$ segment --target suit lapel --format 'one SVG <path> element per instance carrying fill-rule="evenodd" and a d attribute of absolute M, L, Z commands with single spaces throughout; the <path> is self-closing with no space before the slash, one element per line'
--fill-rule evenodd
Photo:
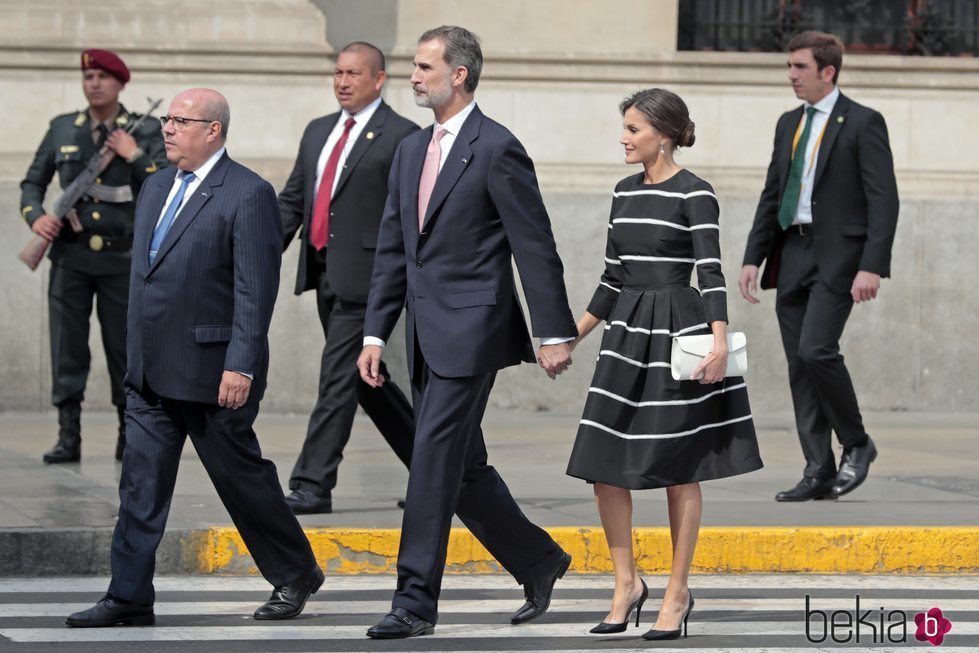
<path fill-rule="evenodd" d="M 472 112 L 463 124 L 459 134 L 456 138 L 443 166 L 438 175 L 427 210 L 423 227 L 423 231 L 427 231 L 432 217 L 445 200 L 472 159 L 471 143 L 478 137 L 479 127 L 482 121 L 482 115 L 478 107 L 474 107 Z"/>
<path fill-rule="evenodd" d="M 229 159 L 225 152 L 184 205 L 177 215 L 172 225 L 165 236 L 150 272 L 154 270 L 174 247 L 177 242 L 212 196 L 216 188 L 222 185 Z"/>
<path fill-rule="evenodd" d="M 389 109 L 386 104 L 382 101 L 360 133 L 349 153 L 340 172 L 340 176 L 333 196 L 338 196 L 353 170 L 368 149 L 382 132 Z"/>
<path fill-rule="evenodd" d="M 818 184 L 822 173 L 826 166 L 830 154 L 835 142 L 845 123 L 845 118 L 851 102 L 841 93 L 838 97 L 828 121 L 820 146 L 816 169 L 813 184 L 814 189 Z"/>
<path fill-rule="evenodd" d="M 166 200 L 178 170 L 174 168 L 168 168 L 163 172 L 153 177 L 151 181 L 155 184 L 151 194 L 147 190 L 146 209 L 139 214 L 141 218 L 137 220 L 135 227 L 133 251 L 134 261 L 138 261 L 137 265 L 147 266 L 148 251 L 157 222 L 163 211 Z"/>
<path fill-rule="evenodd" d="M 804 113 L 804 105 L 791 112 L 789 120 L 787 122 L 785 132 L 782 136 L 783 143 L 779 161 L 780 198 L 784 192 L 787 181 L 793 153 L 792 151 L 794 136 Z"/>
<path fill-rule="evenodd" d="M 315 131 L 310 133 L 305 145 L 304 176 L 308 183 L 304 183 L 305 206 L 309 208 L 305 217 L 307 224 L 312 212 L 312 208 L 315 202 L 315 196 L 318 161 L 329 136 L 341 114 L 337 113 L 332 119 L 325 122 Z"/>
<path fill-rule="evenodd" d="M 402 209 L 402 214 L 408 223 L 405 227 L 406 233 L 414 233 L 417 239 L 419 221 L 418 214 L 418 192 L 421 174 L 427 152 L 427 148 L 433 133 L 433 125 L 419 132 L 424 136 L 415 139 L 414 150 L 406 155 L 405 159 L 407 163 L 402 177 L 410 190 L 410 198 L 407 210 Z"/>

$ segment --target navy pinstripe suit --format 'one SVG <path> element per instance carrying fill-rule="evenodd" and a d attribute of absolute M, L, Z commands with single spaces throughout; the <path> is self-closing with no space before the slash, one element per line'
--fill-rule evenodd
<path fill-rule="evenodd" d="M 316 565 L 309 543 L 284 499 L 273 464 L 263 458 L 252 426 L 266 385 L 269 358 L 267 336 L 279 280 L 282 234 L 275 191 L 268 183 L 224 154 L 184 205 L 162 243 L 153 265 L 148 264 L 147 254 L 153 231 L 178 171 L 172 167 L 147 179 L 137 203 L 129 302 L 127 345 L 127 445 L 120 483 L 120 512 L 112 543 L 112 580 L 109 591 L 116 598 L 152 604 L 155 552 L 164 530 L 181 452 L 187 434 L 262 574 L 275 586 L 284 585 L 309 572 Z M 225 369 L 254 375 L 246 405 L 236 410 L 218 406 L 218 389 Z"/>

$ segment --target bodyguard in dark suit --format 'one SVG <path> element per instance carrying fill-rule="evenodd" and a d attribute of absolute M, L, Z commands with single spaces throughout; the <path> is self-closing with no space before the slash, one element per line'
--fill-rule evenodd
<path fill-rule="evenodd" d="M 506 128 L 484 116 L 473 100 L 483 61 L 477 37 L 460 27 L 441 27 L 426 32 L 419 41 L 411 80 L 418 105 L 433 108 L 436 125 L 405 138 L 395 156 L 380 234 L 365 323 L 365 346 L 358 362 L 362 378 L 373 387 L 383 386 L 380 364 L 384 345 L 405 305 L 408 361 L 414 400 L 416 426 L 398 560 L 398 583 L 391 612 L 367 632 L 371 638 L 402 638 L 433 632 L 453 510 L 489 551 L 524 587 L 527 602 L 510 619 L 519 624 L 543 613 L 548 607 L 554 583 L 570 565 L 570 557 L 543 531 L 523 515 L 497 471 L 489 464 L 480 424 L 498 369 L 536 360 L 514 284 L 512 261 L 518 263 L 535 335 L 545 338 L 537 357 L 551 378 L 572 363 L 567 342 L 577 334 L 563 283 L 563 271 L 531 161 L 521 144 Z"/>
<path fill-rule="evenodd" d="M 850 100 L 835 87 L 842 63 L 843 45 L 836 36 L 817 32 L 802 32 L 789 42 L 788 75 L 797 97 L 806 104 L 781 116 L 776 127 L 773 157 L 746 248 L 739 286 L 744 299 L 755 304 L 760 264 L 767 260 L 760 287 L 776 289 L 776 308 L 786 357 L 797 427 L 806 463 L 803 479 L 794 488 L 776 494 L 778 502 L 841 497 L 863 482 L 878 451 L 864 428 L 853 385 L 838 344 L 853 304 L 876 298 L 882 277 L 888 277 L 899 204 L 886 123 L 879 113 Z M 842 462 L 837 470 L 832 449 L 831 430 L 843 446 Z"/>
<path fill-rule="evenodd" d="M 315 289 L 318 311 L 326 342 L 322 354 L 317 401 L 309 420 L 306 438 L 291 475 L 287 502 L 296 514 L 329 513 L 343 449 L 349 438 L 358 401 L 399 458 L 408 466 L 414 429 L 411 404 L 381 365 L 381 373 L 388 383 L 374 390 L 361 381 L 355 364 L 362 345 L 364 317 L 379 226 L 387 193 L 387 182 L 393 156 L 402 138 L 419 127 L 396 113 L 379 97 L 386 78 L 384 56 L 375 46 L 359 41 L 348 45 L 339 53 L 334 73 L 334 91 L 342 111 L 312 121 L 303 135 L 294 168 L 279 198 L 286 247 L 301 226 L 300 255 L 295 294 Z"/>
<path fill-rule="evenodd" d="M 93 608 L 69 616 L 67 624 L 80 627 L 153 624 L 155 551 L 163 534 L 182 448 L 188 435 L 261 573 L 275 588 L 270 600 L 255 612 L 255 619 L 287 619 L 300 613 L 309 595 L 319 588 L 324 579 L 296 518 L 286 505 L 273 463 L 263 459 L 252 427 L 266 386 L 269 355 L 267 333 L 278 288 L 282 235 L 274 191 L 266 181 L 229 158 L 224 147 L 230 115 L 226 99 L 211 89 L 192 89 L 177 95 L 163 119 L 167 158 L 174 167 L 149 178 L 138 200 L 128 320 L 127 421 L 128 441 L 120 483 L 120 509 L 112 543 L 112 580 L 107 594 Z"/>
<path fill-rule="evenodd" d="M 78 461 L 81 455 L 81 410 L 90 369 L 89 327 L 93 304 L 96 308 L 110 381 L 112 402 L 120 417 L 115 459 L 121 460 L 125 443 L 124 414 L 125 399 L 124 380 L 126 365 L 126 317 L 135 199 L 144 181 L 166 163 L 160 124 L 154 119 L 145 121 L 131 134 L 126 131 L 138 116 L 129 112 L 118 100 L 131 74 L 122 59 L 107 50 L 89 49 L 81 53 L 82 89 L 89 103 L 88 109 L 54 117 L 21 186 L 21 214 L 34 233 L 51 242 L 48 256 L 51 262 L 48 298 L 52 377 L 52 403 L 59 411 L 59 431 L 56 445 L 42 456 L 45 463 L 64 463 Z M 90 197 L 85 195 L 73 208 L 84 231 L 77 233 L 44 209 L 44 198 L 56 172 L 62 189 L 66 188 L 83 172 L 88 161 L 105 145 L 116 155 L 100 175 Z"/>

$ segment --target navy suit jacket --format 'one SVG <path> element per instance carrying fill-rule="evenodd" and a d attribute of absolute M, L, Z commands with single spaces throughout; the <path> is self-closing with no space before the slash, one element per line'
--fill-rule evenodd
<path fill-rule="evenodd" d="M 129 301 L 127 343 L 127 384 L 141 392 L 146 384 L 158 395 L 171 399 L 216 404 L 223 370 L 230 370 L 254 375 L 248 403 L 260 401 L 266 387 L 269 356 L 267 335 L 278 287 L 282 242 L 281 223 L 274 188 L 261 177 L 230 159 L 225 152 L 185 204 L 166 235 L 152 267 L 146 257 L 155 227 L 178 170 L 173 167 L 154 174 L 144 183 L 137 202 Z"/>
<path fill-rule="evenodd" d="M 387 184 L 393 156 L 403 137 L 419 128 L 416 124 L 400 116 L 382 101 L 352 147 L 342 169 L 330 207 L 329 240 L 326 250 L 326 270 L 329 286 L 341 299 L 366 304 L 379 226 L 387 194 Z M 317 164 L 323 148 L 341 113 L 336 113 L 312 120 L 303 134 L 294 167 L 279 198 L 286 247 L 301 226 L 300 253 L 295 295 L 316 288 L 320 270 L 315 251 L 309 240 L 310 220 L 316 197 Z"/>
<path fill-rule="evenodd" d="M 849 293 L 854 278 L 859 269 L 889 277 L 891 252 L 900 207 L 886 125 L 881 114 L 840 94 L 829 118 L 819 149 L 812 192 L 813 240 L 819 273 L 824 283 L 837 293 Z M 790 167 L 794 134 L 802 118 L 803 110 L 801 106 L 782 115 L 777 124 L 772 160 L 745 251 L 743 264 L 758 265 L 767 260 L 761 283 L 762 289 L 776 287 L 784 233 L 778 225 L 777 218 Z"/>
<path fill-rule="evenodd" d="M 428 366 L 441 377 L 477 376 L 535 358 L 515 286 L 512 262 L 516 260 L 530 312 L 535 337 L 573 337 L 577 335 L 563 280 L 563 271 L 532 163 L 522 145 L 506 128 L 483 115 L 477 106 L 465 121 L 436 180 L 421 233 L 417 222 L 418 187 L 432 126 L 404 138 L 393 162 L 387 202 L 381 224 L 363 334 L 388 340 L 403 307 L 407 307 L 406 331 L 409 371 L 415 372 L 416 341 Z"/>

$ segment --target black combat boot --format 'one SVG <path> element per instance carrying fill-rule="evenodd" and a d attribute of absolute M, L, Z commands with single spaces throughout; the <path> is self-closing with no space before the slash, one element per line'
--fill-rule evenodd
<path fill-rule="evenodd" d="M 80 444 L 81 440 L 80 425 L 81 405 L 79 401 L 68 400 L 59 406 L 59 428 L 58 441 L 54 447 L 43 455 L 43 462 L 49 464 L 75 462 L 80 460 Z"/>
<path fill-rule="evenodd" d="M 115 460 L 122 461 L 126 443 L 125 407 L 121 406 L 116 406 L 119 422 L 118 435 L 115 452 Z"/>

